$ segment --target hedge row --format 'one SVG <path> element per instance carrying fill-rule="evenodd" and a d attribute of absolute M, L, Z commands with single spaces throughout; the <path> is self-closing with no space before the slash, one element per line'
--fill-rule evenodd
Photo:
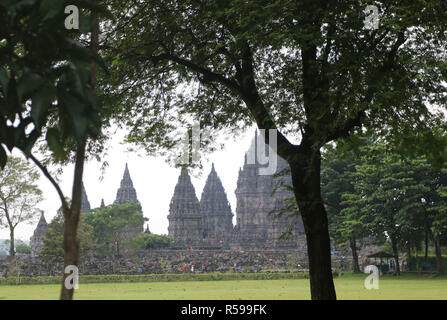
<path fill-rule="evenodd" d="M 169 274 L 126 275 L 81 275 L 79 278 L 79 283 L 101 283 L 132 282 L 154 282 L 187 281 L 205 281 L 228 280 L 265 280 L 288 279 L 301 279 L 308 278 L 308 272 L 282 273 L 266 273 L 262 272 L 260 273 L 205 273 Z M 33 277 L 0 277 L 0 285 L 38 284 L 56 284 L 61 283 L 61 276 L 37 276 Z"/>

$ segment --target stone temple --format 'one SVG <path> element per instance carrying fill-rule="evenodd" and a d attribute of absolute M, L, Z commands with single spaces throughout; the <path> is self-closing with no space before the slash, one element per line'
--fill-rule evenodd
<path fill-rule="evenodd" d="M 305 247 L 304 229 L 300 216 L 287 213 L 278 218 L 269 212 L 279 212 L 285 205 L 284 199 L 292 198 L 293 194 L 283 189 L 280 185 L 291 185 L 291 179 L 289 175 L 275 175 L 288 168 L 287 162 L 278 156 L 276 172 L 269 174 L 261 174 L 260 169 L 269 166 L 262 163 L 258 157 L 258 139 L 264 139 L 256 134 L 248 153 L 245 157 L 245 162 L 239 173 L 236 192 L 237 203 L 236 214 L 236 225 L 233 227 L 233 214 L 221 181 L 213 165 L 208 177 L 199 203 L 187 169 L 182 168 L 170 205 L 169 220 L 169 235 L 175 239 L 174 248 L 194 247 L 205 249 L 226 249 L 230 248 L 239 249 L 301 248 Z M 277 241 L 289 229 L 290 237 L 284 241 Z M 262 143 L 265 149 L 263 154 L 268 156 L 268 146 Z"/>
<path fill-rule="evenodd" d="M 258 139 L 264 138 L 256 133 L 248 154 L 246 154 L 243 167 L 239 172 L 236 193 L 237 203 L 236 214 L 237 220 L 233 235 L 232 243 L 232 247 L 257 248 L 294 247 L 305 239 L 303 235 L 304 229 L 300 216 L 292 215 L 289 213 L 285 213 L 280 217 L 275 217 L 274 212 L 278 212 L 285 207 L 284 199 L 293 198 L 293 194 L 283 189 L 282 186 L 291 186 L 291 179 L 290 175 L 280 175 L 287 170 L 288 166 L 285 160 L 277 155 L 277 168 L 273 174 L 260 174 L 260 169 L 268 166 L 268 164 L 261 164 L 259 157 L 260 153 L 258 149 Z M 290 225 L 290 238 L 286 241 L 277 241 L 278 238 L 288 230 Z M 269 152 L 268 146 L 262 143 L 265 147 L 264 151 L 267 156 Z M 250 152 L 254 153 L 253 154 L 250 161 Z"/>
<path fill-rule="evenodd" d="M 235 215 L 234 215 L 220 178 L 213 164 L 207 179 L 199 201 L 190 177 L 187 168 L 182 168 L 170 202 L 168 218 L 169 223 L 168 234 L 174 238 L 173 249 L 184 249 L 188 248 L 221 250 L 234 249 L 241 250 L 290 249 L 306 250 L 303 224 L 300 215 L 285 213 L 280 217 L 268 213 L 277 212 L 285 207 L 285 199 L 293 198 L 293 194 L 279 186 L 284 185 L 291 185 L 290 175 L 280 173 L 287 170 L 288 165 L 280 156 L 276 157 L 276 171 L 270 174 L 261 173 L 269 165 L 260 159 L 259 145 L 263 145 L 264 156 L 268 156 L 270 148 L 258 140 L 264 138 L 256 133 L 249 150 L 245 155 L 245 160 L 242 168 L 240 168 L 235 192 L 237 202 Z M 113 204 L 139 203 L 127 163 Z M 47 227 L 45 219 L 42 215 L 31 241 L 32 251 L 35 256 L 42 246 L 42 240 Z M 82 206 L 82 212 L 88 212 L 91 208 L 83 185 Z M 129 231 L 129 238 L 143 232 L 150 233 L 148 224 L 144 230 L 144 225 Z M 288 230 L 291 236 L 286 240 L 277 239 Z M 105 205 L 102 199 L 101 208 Z"/>
<path fill-rule="evenodd" d="M 43 246 L 43 239 L 48 228 L 48 225 L 45 219 L 44 214 L 42 211 L 38 224 L 30 240 L 31 250 L 31 256 L 34 257 L 38 256 L 39 253 Z"/>

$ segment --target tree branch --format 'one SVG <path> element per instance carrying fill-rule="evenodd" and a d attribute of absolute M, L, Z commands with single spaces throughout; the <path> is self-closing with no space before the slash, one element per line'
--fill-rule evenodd
<path fill-rule="evenodd" d="M 68 205 L 65 199 L 65 197 L 60 187 L 53 177 L 51 175 L 45 166 L 31 154 L 30 153 L 30 158 L 39 168 L 55 188 L 60 198 L 62 204 L 63 210 L 68 209 Z"/>

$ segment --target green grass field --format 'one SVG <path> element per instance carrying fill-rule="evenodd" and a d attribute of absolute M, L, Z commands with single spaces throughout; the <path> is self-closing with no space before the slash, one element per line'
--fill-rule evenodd
<path fill-rule="evenodd" d="M 305 279 L 291 279 L 289 280 L 260 280 L 216 281 L 145 282 L 133 283 L 80 283 L 79 289 L 75 291 L 75 299 L 138 299 L 161 300 L 166 299 L 179 300 L 183 299 L 214 300 L 224 299 L 235 300 L 241 299 L 256 300 L 282 299 L 286 300 L 303 299 L 309 299 L 309 281 Z M 435 277 L 415 275 L 404 275 L 400 277 L 388 276 L 381 277 L 379 281 L 379 290 L 368 290 L 364 288 L 365 275 L 346 274 L 340 278 L 336 278 L 335 282 L 338 299 L 386 299 L 447 299 L 447 277 Z M 0 285 L 0 299 L 57 299 L 61 285 L 49 284 L 44 285 Z"/>

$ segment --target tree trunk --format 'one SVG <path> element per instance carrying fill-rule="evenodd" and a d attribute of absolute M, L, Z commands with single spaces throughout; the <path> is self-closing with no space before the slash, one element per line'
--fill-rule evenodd
<path fill-rule="evenodd" d="M 411 267 L 411 265 L 410 267 L 412 259 L 411 252 L 411 248 L 410 243 L 407 247 L 407 251 L 406 266 L 406 270 L 408 270 L 409 271 Z"/>
<path fill-rule="evenodd" d="M 77 231 L 81 207 L 82 187 L 82 178 L 84 166 L 85 148 L 86 146 L 85 141 L 83 143 L 79 143 L 77 147 L 74 178 L 72 200 L 71 207 L 64 209 L 64 275 L 62 281 L 62 286 L 60 298 L 62 300 L 73 300 L 74 288 L 69 289 L 65 285 L 66 278 L 71 274 L 65 273 L 66 266 L 77 266 L 79 257 L 79 244 L 77 238 Z"/>
<path fill-rule="evenodd" d="M 391 237 L 391 240 L 392 246 L 395 262 L 395 275 L 400 275 L 400 274 L 399 255 L 397 254 L 399 254 L 397 246 L 397 242 L 395 238 L 393 237 Z"/>
<path fill-rule="evenodd" d="M 75 165 L 75 170 L 73 186 L 71 208 L 64 210 L 64 250 L 65 254 L 64 258 L 64 273 L 60 299 L 63 300 L 73 300 L 74 289 L 67 289 L 65 286 L 65 281 L 68 275 L 65 272 L 65 267 L 72 265 L 77 266 L 79 257 L 79 244 L 77 238 L 77 231 L 81 209 L 82 193 L 82 181 L 84 166 L 84 162 L 86 149 L 87 137 L 84 137 L 77 145 Z M 99 46 L 99 20 L 97 15 L 93 12 L 93 17 L 91 25 L 91 38 L 90 47 L 94 52 L 98 52 Z M 90 63 L 90 84 L 92 88 L 96 88 L 97 64 L 92 60 Z M 98 0 L 90 0 L 94 4 L 98 3 Z"/>
<path fill-rule="evenodd" d="M 294 192 L 303 222 L 306 236 L 309 266 L 309 271 L 311 295 L 311 300 L 335 300 L 336 296 L 331 267 L 330 243 L 327 214 L 324 207 L 320 189 L 320 177 L 321 155 L 319 150 L 309 150 L 301 154 L 306 163 L 290 163 Z"/>
<path fill-rule="evenodd" d="M 14 275 L 15 261 L 15 243 L 14 228 L 11 224 L 10 226 L 10 240 L 9 259 L 9 267 L 8 272 L 9 276 L 13 276 Z"/>
<path fill-rule="evenodd" d="M 428 256 L 429 240 L 429 233 L 426 227 L 425 234 L 425 247 L 424 262 L 428 262 Z"/>
<path fill-rule="evenodd" d="M 353 239 L 350 239 L 350 247 L 352 252 L 353 264 L 353 272 L 358 273 L 360 272 L 360 268 L 358 260 L 358 256 L 356 243 L 356 239 L 355 238 L 351 238 Z"/>
<path fill-rule="evenodd" d="M 442 257 L 440 242 L 438 237 L 434 237 L 433 242 L 434 242 L 435 250 L 437 265 L 437 273 L 440 274 L 444 274 L 445 272 Z"/>

